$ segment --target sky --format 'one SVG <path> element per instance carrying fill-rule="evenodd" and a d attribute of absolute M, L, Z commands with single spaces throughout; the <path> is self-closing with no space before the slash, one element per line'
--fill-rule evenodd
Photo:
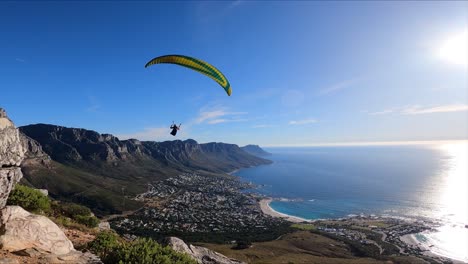
<path fill-rule="evenodd" d="M 263 1 L 212 2 L 208 1 L 162 2 L 87 1 L 67 2 L 2 2 L 0 7 L 0 104 L 18 126 L 40 123 L 82 128 L 113 134 L 122 139 L 133 138 L 158 141 L 191 138 L 201 142 L 220 142 L 274 146 L 375 142 L 450 140 L 468 139 L 468 71 L 467 66 L 468 2 L 406 1 L 271 2 Z M 218 84 L 206 76 L 180 66 L 164 64 L 143 68 L 150 59 L 167 54 L 183 54 L 207 61 L 223 72 L 232 85 L 232 96 L 228 96 Z M 176 138 L 169 135 L 169 127 L 173 121 L 183 125 Z"/>

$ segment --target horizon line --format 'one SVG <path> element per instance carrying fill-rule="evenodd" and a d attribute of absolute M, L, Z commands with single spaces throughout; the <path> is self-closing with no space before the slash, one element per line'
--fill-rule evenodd
<path fill-rule="evenodd" d="M 401 145 L 425 145 L 446 144 L 461 143 L 463 142 L 468 143 L 468 138 L 466 139 L 442 140 L 438 140 L 408 141 L 410 140 L 404 141 L 370 141 L 348 142 L 344 142 L 322 143 L 298 144 L 288 144 L 264 145 L 261 147 L 324 147 L 347 146 L 389 146 L 396 145 L 394 146 Z"/>

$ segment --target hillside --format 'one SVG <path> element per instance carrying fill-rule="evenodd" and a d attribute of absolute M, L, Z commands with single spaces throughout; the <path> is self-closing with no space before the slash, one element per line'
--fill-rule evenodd
<path fill-rule="evenodd" d="M 261 146 L 255 145 L 247 145 L 243 147 L 241 147 L 241 149 L 250 154 L 255 156 L 262 157 L 273 155 L 271 153 L 267 152 L 260 147 Z"/>
<path fill-rule="evenodd" d="M 72 201 L 84 204 L 92 208 L 99 215 L 111 214 L 138 208 L 141 204 L 129 199 L 140 193 L 146 191 L 148 184 L 157 181 L 186 172 L 211 173 L 226 173 L 239 168 L 271 163 L 270 161 L 251 155 L 234 144 L 216 143 L 199 144 L 194 140 L 179 140 L 162 142 L 140 141 L 135 139 L 121 140 L 111 134 L 101 134 L 90 130 L 41 124 L 20 127 L 20 131 L 24 134 L 21 138 L 23 144 L 28 150 L 22 169 L 24 174 L 23 183 L 39 188 L 47 188 L 52 196 L 59 199 Z"/>

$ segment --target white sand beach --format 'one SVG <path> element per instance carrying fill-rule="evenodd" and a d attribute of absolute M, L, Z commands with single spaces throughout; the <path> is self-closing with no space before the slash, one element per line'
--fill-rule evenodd
<path fill-rule="evenodd" d="M 272 209 L 269 204 L 273 200 L 270 198 L 266 198 L 268 199 L 262 199 L 260 202 L 260 206 L 263 213 L 274 217 L 279 217 L 291 222 L 296 223 L 306 222 L 310 222 L 312 221 L 303 218 L 292 216 L 278 212 Z"/>

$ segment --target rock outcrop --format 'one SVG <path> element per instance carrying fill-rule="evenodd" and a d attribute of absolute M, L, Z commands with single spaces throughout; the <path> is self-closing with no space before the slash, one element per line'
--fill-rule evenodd
<path fill-rule="evenodd" d="M 68 254 L 74 250 L 72 243 L 68 239 L 60 228 L 48 218 L 43 216 L 31 214 L 18 206 L 7 206 L 2 211 L 1 225 L 3 225 L 5 232 L 0 238 L 0 248 L 9 251 L 17 251 L 29 248 L 34 248 L 50 252 L 57 255 L 63 255 Z"/>
<path fill-rule="evenodd" d="M 22 175 L 20 168 L 21 163 L 24 158 L 24 151 L 20 141 L 19 132 L 12 122 L 7 116 L 5 111 L 0 107 L 0 209 L 5 206 L 9 194 L 13 186 L 21 179 Z"/>
<path fill-rule="evenodd" d="M 165 239 L 165 243 L 173 249 L 179 252 L 188 254 L 193 258 L 200 264 L 244 264 L 246 263 L 233 259 L 231 259 L 221 254 L 206 248 L 192 245 L 188 245 L 182 240 L 178 238 L 174 237 L 169 237 Z"/>
<path fill-rule="evenodd" d="M 43 151 L 42 147 L 38 142 L 31 138 L 25 135 L 24 133 L 20 132 L 19 134 L 21 143 L 25 152 L 23 164 L 22 165 L 33 163 L 39 163 L 46 166 L 50 164 L 51 160 L 51 159 L 48 154 L 47 154 Z"/>

